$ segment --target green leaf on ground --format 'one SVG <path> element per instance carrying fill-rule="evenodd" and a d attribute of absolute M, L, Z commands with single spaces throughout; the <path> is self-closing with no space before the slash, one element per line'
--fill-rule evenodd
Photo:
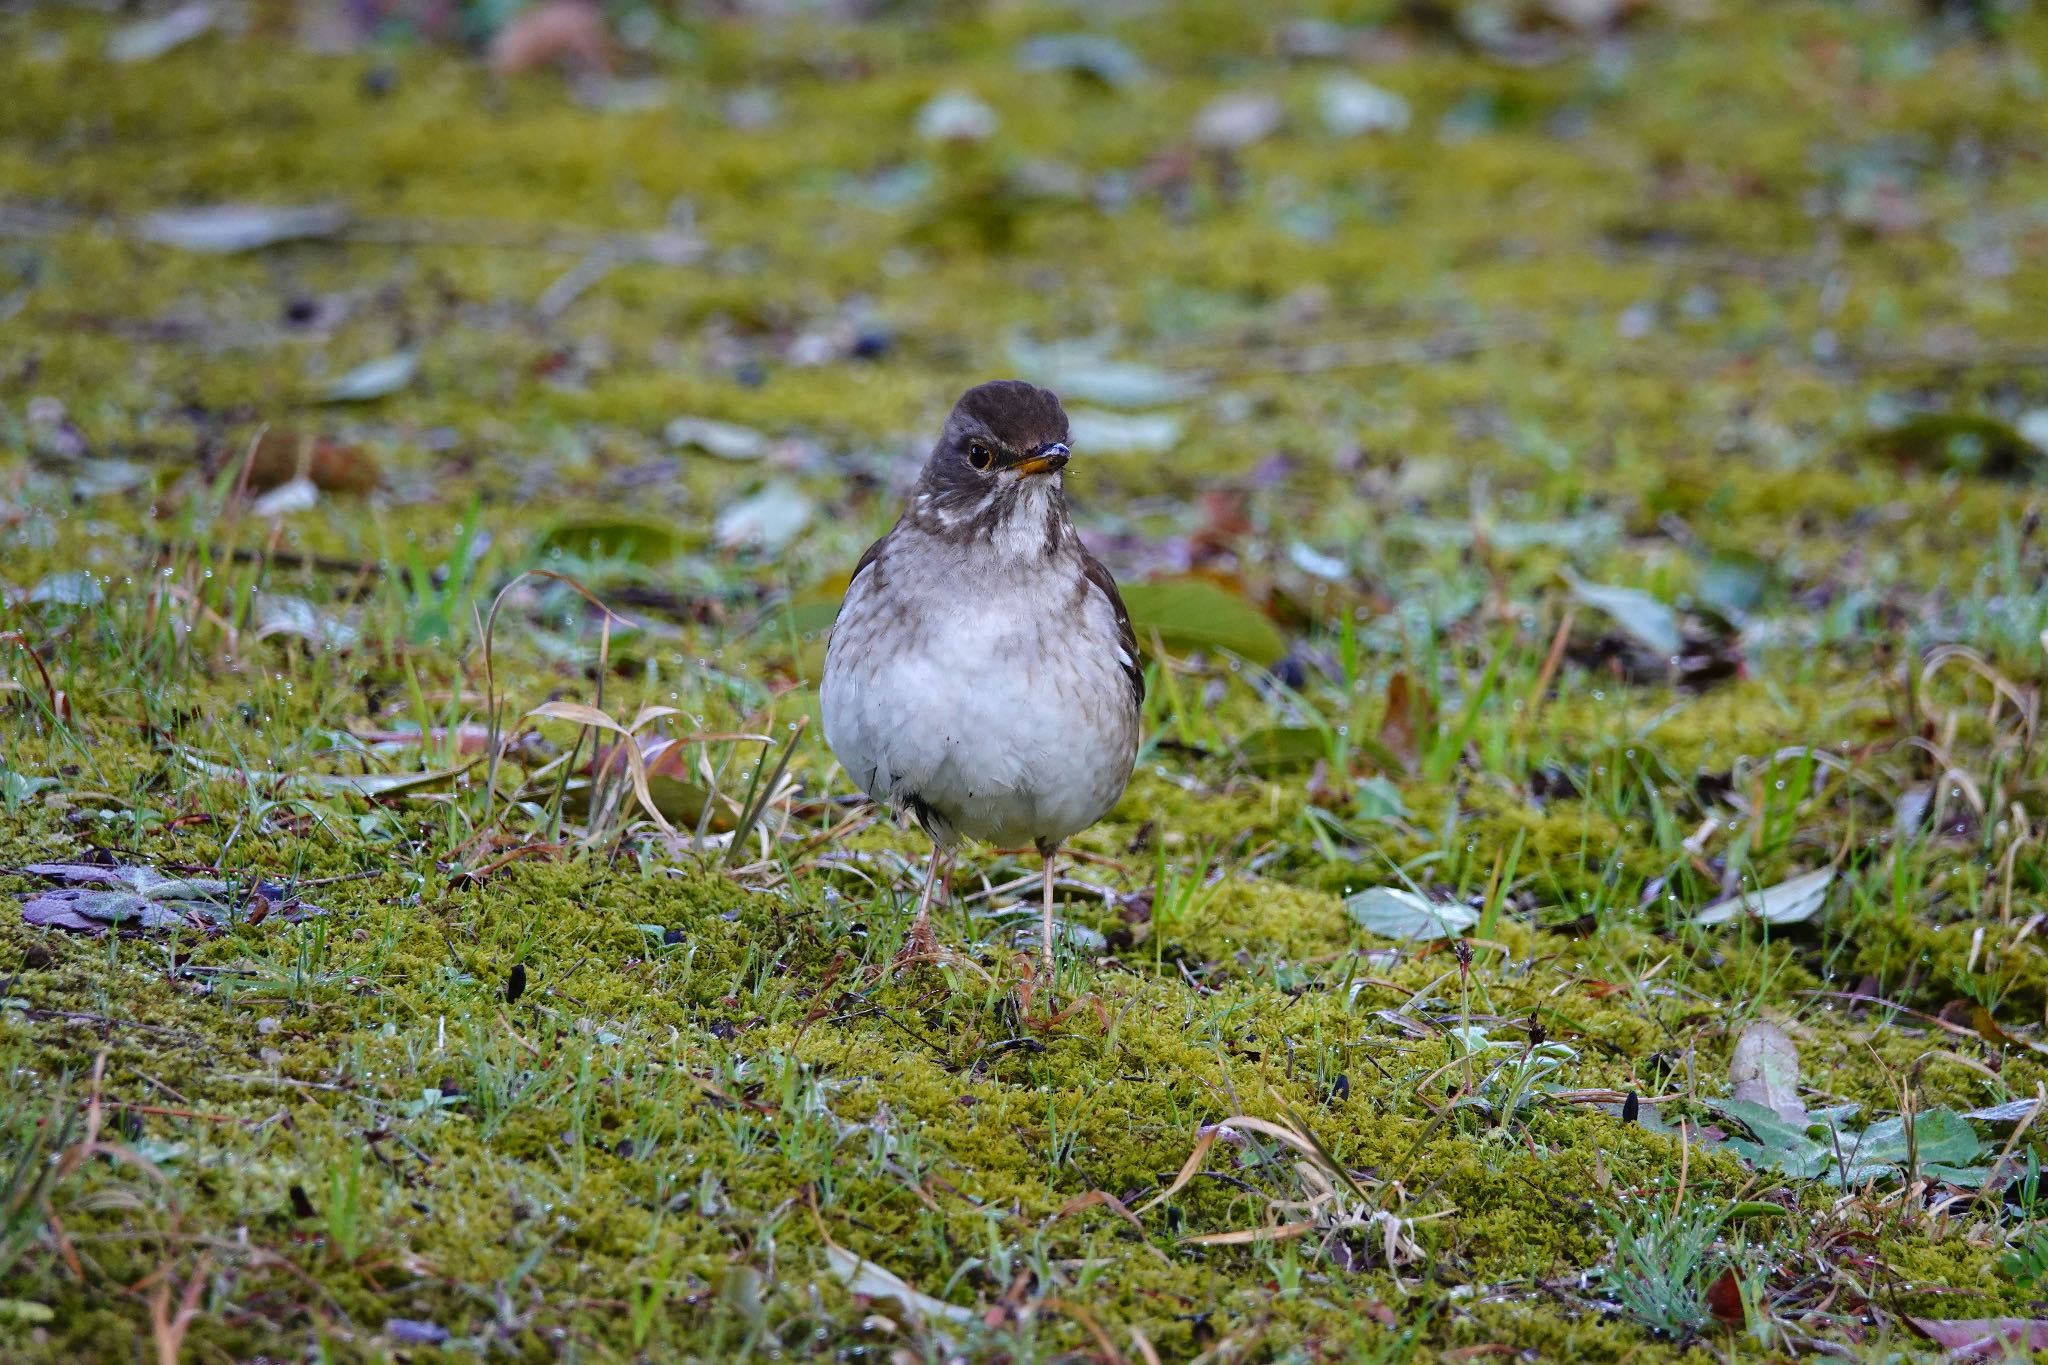
<path fill-rule="evenodd" d="M 1181 651 L 1223 651 L 1264 667 L 1269 667 L 1285 655 L 1288 643 L 1276 624 L 1248 601 L 1207 578 L 1177 577 L 1130 584 L 1121 590 L 1140 645 L 1149 648 L 1155 635 L 1166 648 Z"/>
<path fill-rule="evenodd" d="M 1346 899 L 1346 907 L 1353 920 L 1367 931 L 1386 938 L 1414 941 L 1427 941 L 1453 937 L 1477 923 L 1478 912 L 1460 903 L 1434 901 L 1402 888 L 1378 887 L 1354 894 Z"/>
<path fill-rule="evenodd" d="M 1603 612 L 1640 644 L 1657 654 L 1669 657 L 1678 655 L 1684 646 L 1677 611 L 1645 591 L 1633 588 L 1590 583 L 1568 572 L 1566 576 L 1572 595 L 1582 603 Z"/>

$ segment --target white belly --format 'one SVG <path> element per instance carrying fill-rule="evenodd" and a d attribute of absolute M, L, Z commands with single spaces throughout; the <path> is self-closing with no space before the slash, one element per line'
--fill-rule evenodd
<path fill-rule="evenodd" d="M 958 564 L 959 574 L 919 572 L 914 588 L 883 559 L 852 584 L 828 647 L 821 699 L 826 739 L 855 782 L 878 802 L 921 803 L 937 817 L 942 839 L 958 834 L 1003 845 L 1057 842 L 1101 819 L 1118 800 L 1130 776 L 1138 735 L 1137 710 L 1121 664 L 1117 625 L 1106 598 L 1084 580 L 1048 569 L 999 577 Z"/>

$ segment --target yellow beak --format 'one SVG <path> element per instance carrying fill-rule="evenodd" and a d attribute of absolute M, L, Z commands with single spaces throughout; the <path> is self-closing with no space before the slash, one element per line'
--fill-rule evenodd
<path fill-rule="evenodd" d="M 1010 466 L 1020 477 L 1025 477 L 1058 471 L 1068 463 L 1070 456 L 1069 448 L 1063 443 L 1052 443 Z"/>

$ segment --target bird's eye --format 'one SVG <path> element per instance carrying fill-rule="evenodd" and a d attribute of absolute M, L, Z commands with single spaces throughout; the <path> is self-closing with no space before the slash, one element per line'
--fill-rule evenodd
<path fill-rule="evenodd" d="M 985 470 L 989 468 L 992 462 L 992 454 L 986 446 L 977 442 L 970 445 L 968 453 L 968 459 L 971 466 L 977 470 Z"/>

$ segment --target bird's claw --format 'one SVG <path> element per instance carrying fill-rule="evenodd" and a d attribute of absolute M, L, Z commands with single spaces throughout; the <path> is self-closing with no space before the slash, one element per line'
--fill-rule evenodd
<path fill-rule="evenodd" d="M 906 966 L 923 962 L 934 962 L 940 960 L 941 952 L 937 939 L 928 920 L 920 917 L 911 926 L 896 959 L 897 966 Z"/>

